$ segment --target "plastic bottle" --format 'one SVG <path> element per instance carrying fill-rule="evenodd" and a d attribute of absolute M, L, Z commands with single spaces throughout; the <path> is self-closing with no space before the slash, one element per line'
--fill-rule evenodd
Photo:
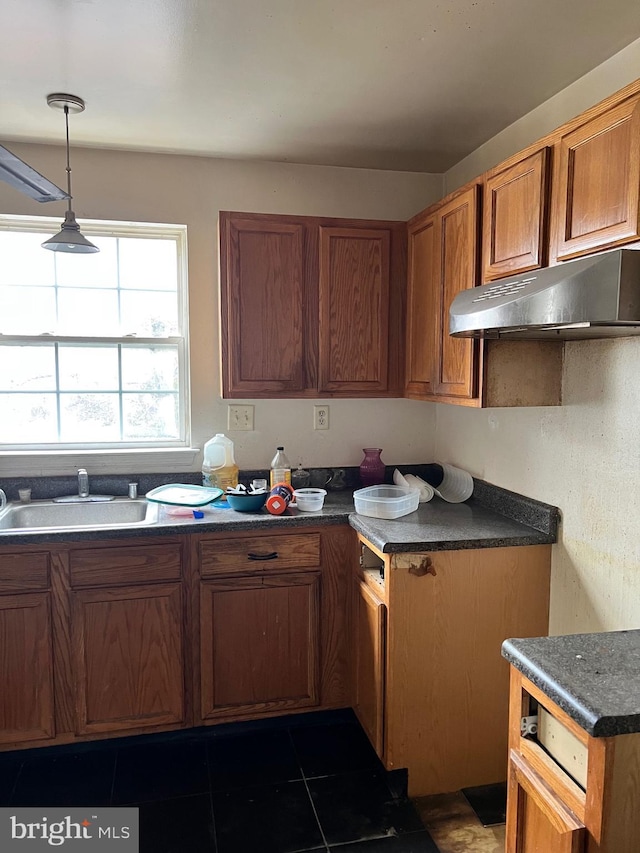
<path fill-rule="evenodd" d="M 285 454 L 283 445 L 276 448 L 276 453 L 271 463 L 270 470 L 270 487 L 273 488 L 275 484 L 282 483 L 291 484 L 291 466 L 288 459 Z"/>
<path fill-rule="evenodd" d="M 203 486 L 208 487 L 217 487 L 225 490 L 229 487 L 234 487 L 238 485 L 238 467 L 235 462 L 233 441 L 222 434 L 217 434 L 204 444 L 204 455 L 202 468 Z"/>

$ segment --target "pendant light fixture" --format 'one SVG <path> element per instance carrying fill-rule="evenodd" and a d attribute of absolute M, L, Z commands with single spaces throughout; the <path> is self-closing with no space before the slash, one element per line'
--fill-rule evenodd
<path fill-rule="evenodd" d="M 48 250 L 78 254 L 99 252 L 99 248 L 92 243 L 82 235 L 74 213 L 72 209 L 71 178 L 68 113 L 78 113 L 84 111 L 85 103 L 81 98 L 73 95 L 58 93 L 47 95 L 47 104 L 52 108 L 64 111 L 66 131 L 66 161 L 68 206 L 63 223 L 59 232 L 40 245 Z"/>

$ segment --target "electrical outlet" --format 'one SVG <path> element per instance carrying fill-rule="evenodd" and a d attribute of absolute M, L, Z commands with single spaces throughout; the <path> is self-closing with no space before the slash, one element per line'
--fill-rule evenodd
<path fill-rule="evenodd" d="M 325 430 L 329 429 L 329 407 L 326 405 L 314 405 L 314 430 Z"/>
<path fill-rule="evenodd" d="M 230 405 L 228 408 L 228 429 L 238 431 L 252 431 L 254 428 L 254 405 Z"/>

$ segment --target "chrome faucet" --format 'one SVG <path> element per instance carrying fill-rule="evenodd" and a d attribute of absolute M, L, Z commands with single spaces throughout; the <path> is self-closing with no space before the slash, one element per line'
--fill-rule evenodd
<path fill-rule="evenodd" d="M 78 497 L 89 497 L 89 481 L 87 471 L 83 468 L 78 469 Z"/>
<path fill-rule="evenodd" d="M 7 503 L 7 498 L 5 493 L 1 488 L 0 490 L 0 511 L 1 511 L 6 507 Z"/>

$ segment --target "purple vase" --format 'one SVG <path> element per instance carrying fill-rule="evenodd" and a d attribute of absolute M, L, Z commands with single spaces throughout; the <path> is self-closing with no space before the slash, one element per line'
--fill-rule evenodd
<path fill-rule="evenodd" d="M 365 455 L 359 467 L 360 477 L 362 485 L 364 487 L 385 483 L 385 464 L 381 459 L 382 448 L 364 448 L 363 451 Z"/>

